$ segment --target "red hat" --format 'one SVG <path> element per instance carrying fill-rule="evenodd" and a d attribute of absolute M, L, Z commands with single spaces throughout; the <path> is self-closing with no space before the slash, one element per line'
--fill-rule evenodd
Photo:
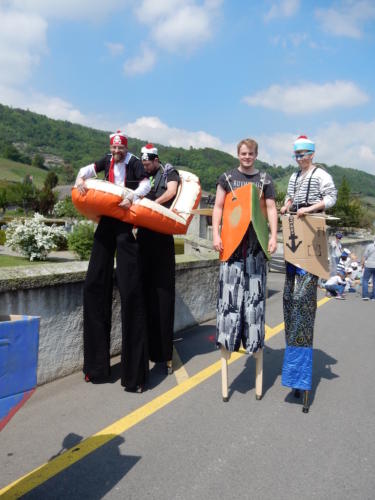
<path fill-rule="evenodd" d="M 155 159 L 158 155 L 158 151 L 156 147 L 153 144 L 149 143 L 142 147 L 141 152 L 142 156 L 141 157 L 142 160 L 151 160 Z"/>
<path fill-rule="evenodd" d="M 126 135 L 119 130 L 112 134 L 110 134 L 110 145 L 123 145 L 127 147 L 128 143 L 128 141 Z"/>

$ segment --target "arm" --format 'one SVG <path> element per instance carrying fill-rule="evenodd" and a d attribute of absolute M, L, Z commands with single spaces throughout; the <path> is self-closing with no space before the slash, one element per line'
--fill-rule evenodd
<path fill-rule="evenodd" d="M 124 200 L 122 200 L 119 204 L 122 208 L 129 209 L 133 202 L 134 202 L 141 198 L 142 198 L 148 194 L 151 189 L 151 184 L 149 179 L 145 178 L 140 181 L 140 182 L 138 187 L 132 192 L 127 194 Z"/>
<path fill-rule="evenodd" d="M 368 245 L 365 249 L 365 251 L 363 255 L 361 260 L 361 264 L 362 268 L 364 268 L 366 259 L 368 258 L 370 252 L 370 248 Z"/>
<path fill-rule="evenodd" d="M 139 181 L 139 185 L 132 193 L 128 193 L 123 201 L 118 205 L 126 209 L 130 208 L 131 204 L 141 198 L 147 195 L 151 189 L 151 184 L 149 180 L 146 175 L 142 162 L 137 158 L 131 155 L 131 157 L 128 164 L 128 168 L 131 169 L 132 173 L 135 176 L 131 179 L 134 180 Z"/>
<path fill-rule="evenodd" d="M 267 215 L 270 228 L 270 235 L 268 245 L 268 250 L 271 254 L 275 252 L 277 247 L 277 210 L 275 200 L 269 197 L 266 201 Z"/>
<path fill-rule="evenodd" d="M 85 180 L 89 178 L 96 177 L 96 173 L 95 164 L 91 164 L 81 168 L 79 171 L 74 185 L 78 190 L 81 194 L 85 194 L 87 190 L 86 183 L 85 185 Z"/>
<path fill-rule="evenodd" d="M 291 199 L 287 199 L 282 208 L 281 206 L 280 212 L 282 215 L 289 211 L 290 208 L 292 204 L 292 200 Z"/>
<path fill-rule="evenodd" d="M 302 216 L 307 213 L 312 213 L 318 211 L 323 211 L 332 207 L 336 203 L 337 197 L 337 191 L 334 184 L 333 180 L 330 174 L 323 170 L 319 168 L 319 174 L 320 193 L 323 199 L 309 207 L 300 208 L 297 212 L 297 217 Z"/>
<path fill-rule="evenodd" d="M 217 188 L 214 208 L 212 218 L 213 242 L 213 248 L 220 252 L 223 250 L 223 247 L 219 231 L 220 226 L 222 218 L 223 209 L 226 193 L 224 189 L 218 184 Z"/>
<path fill-rule="evenodd" d="M 297 217 L 300 217 L 306 214 L 324 210 L 326 207 L 324 200 L 321 200 L 321 201 L 314 204 L 309 207 L 303 207 L 298 209 L 297 213 Z"/>
<path fill-rule="evenodd" d="M 162 204 L 172 199 L 176 195 L 178 186 L 178 182 L 176 181 L 171 181 L 167 182 L 167 189 L 160 197 L 155 200 L 156 203 Z"/>
<path fill-rule="evenodd" d="M 280 212 L 282 215 L 289 211 L 289 210 L 293 203 L 293 191 L 294 179 L 292 183 L 292 181 L 295 177 L 293 173 L 290 179 L 289 179 L 286 197 L 285 198 L 284 205 L 285 206 L 281 207 Z"/>

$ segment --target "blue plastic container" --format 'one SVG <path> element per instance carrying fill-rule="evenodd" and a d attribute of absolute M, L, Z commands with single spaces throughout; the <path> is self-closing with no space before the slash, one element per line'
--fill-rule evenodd
<path fill-rule="evenodd" d="M 27 400 L 35 389 L 37 382 L 38 349 L 39 339 L 39 325 L 40 321 L 39 317 L 16 315 L 0 316 L 0 431 L 14 414 Z"/>

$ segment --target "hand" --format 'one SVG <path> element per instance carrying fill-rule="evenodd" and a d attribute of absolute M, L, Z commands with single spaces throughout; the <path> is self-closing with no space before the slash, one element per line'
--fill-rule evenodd
<path fill-rule="evenodd" d="M 222 241 L 219 235 L 217 235 L 213 237 L 213 247 L 216 251 L 221 252 L 223 251 L 223 246 Z"/>
<path fill-rule="evenodd" d="M 79 177 L 76 182 L 76 188 L 78 189 L 79 193 L 83 195 L 86 194 L 87 190 L 88 190 L 84 179 L 81 177 Z"/>
<path fill-rule="evenodd" d="M 276 251 L 277 247 L 277 241 L 276 237 L 270 237 L 268 244 L 268 251 L 271 255 L 272 254 Z"/>
<path fill-rule="evenodd" d="M 289 206 L 284 205 L 284 206 L 280 208 L 280 214 L 283 215 L 287 212 L 289 211 Z"/>
<path fill-rule="evenodd" d="M 298 209 L 296 214 L 297 216 L 297 218 L 303 217 L 306 214 L 310 212 L 309 207 L 303 207 L 299 209 Z"/>
<path fill-rule="evenodd" d="M 119 206 L 127 210 L 128 209 L 131 207 L 132 203 L 130 199 L 126 198 L 120 202 L 118 206 Z"/>

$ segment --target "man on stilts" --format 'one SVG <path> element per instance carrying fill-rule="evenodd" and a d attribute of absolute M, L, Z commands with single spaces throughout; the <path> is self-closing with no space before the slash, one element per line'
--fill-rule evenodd
<path fill-rule="evenodd" d="M 311 389 L 312 381 L 313 343 L 314 326 L 317 304 L 317 292 L 318 276 L 287 262 L 283 299 L 286 344 L 282 374 L 282 385 L 293 388 L 295 397 L 300 397 L 300 391 L 304 390 L 303 410 L 306 414 L 309 410 L 308 396 Z M 333 206 L 336 202 L 337 192 L 331 176 L 324 169 L 312 164 L 316 145 L 305 136 L 300 136 L 294 143 L 294 151 L 299 170 L 290 177 L 284 206 L 280 209 L 281 215 L 291 211 L 299 218 L 312 213 L 321 212 Z"/>
<path fill-rule="evenodd" d="M 240 141 L 237 148 L 239 167 L 221 175 L 218 181 L 215 204 L 213 212 L 213 245 L 216 250 L 222 253 L 233 238 L 235 232 L 240 225 L 242 239 L 226 261 L 220 262 L 219 287 L 217 310 L 217 326 L 216 341 L 222 352 L 222 359 L 225 363 L 231 352 L 239 350 L 242 344 L 247 353 L 261 353 L 264 345 L 265 325 L 266 271 L 266 252 L 274 253 L 277 245 L 277 213 L 275 201 L 275 190 L 271 179 L 267 174 L 261 173 L 253 166 L 258 154 L 258 144 L 252 138 Z M 262 215 L 265 226 L 265 241 L 261 246 L 254 224 L 254 219 L 249 223 L 250 218 L 238 223 L 233 220 L 251 206 L 251 198 L 246 198 L 242 206 L 238 206 L 232 217 L 234 224 L 227 234 L 227 242 L 221 240 L 220 225 L 224 214 L 223 209 L 228 192 L 234 201 L 236 189 L 254 183 L 259 189 L 262 203 L 269 222 L 270 236 L 268 237 L 267 223 Z M 228 401 L 225 367 L 222 373 L 223 387 L 223 400 Z M 255 189 L 256 203 L 259 208 L 259 192 Z M 257 400 L 262 396 L 256 391 Z"/>
<path fill-rule="evenodd" d="M 97 228 L 84 287 L 84 363 L 83 370 L 86 382 L 97 383 L 107 381 L 110 375 L 110 342 L 114 258 L 116 254 L 116 280 L 121 299 L 122 341 L 121 366 L 121 383 L 129 392 L 143 392 L 148 372 L 148 359 L 145 311 L 142 292 L 140 263 L 138 246 L 132 231 L 132 225 L 114 218 L 102 216 Z M 119 205 L 126 211 L 140 197 L 146 196 L 151 186 L 140 160 L 127 150 L 127 138 L 121 131 L 110 135 L 110 154 L 98 161 L 80 169 L 76 182 L 76 187 L 83 196 L 86 191 L 85 179 L 95 177 L 98 172 L 104 171 L 106 180 L 134 190 L 132 194 L 127 196 Z"/>
<path fill-rule="evenodd" d="M 175 256 L 174 239 L 172 235 L 164 234 L 140 227 L 137 233 L 137 240 L 139 244 L 142 267 L 142 280 L 144 288 L 147 315 L 148 333 L 149 357 L 151 361 L 165 363 L 167 373 L 172 374 L 173 335 L 175 302 Z M 151 190 L 146 197 L 170 209 L 176 195 L 180 178 L 176 169 L 170 164 L 163 165 L 159 160 L 157 148 L 151 144 L 146 144 L 141 151 L 141 158 L 145 169 L 150 177 Z"/>

